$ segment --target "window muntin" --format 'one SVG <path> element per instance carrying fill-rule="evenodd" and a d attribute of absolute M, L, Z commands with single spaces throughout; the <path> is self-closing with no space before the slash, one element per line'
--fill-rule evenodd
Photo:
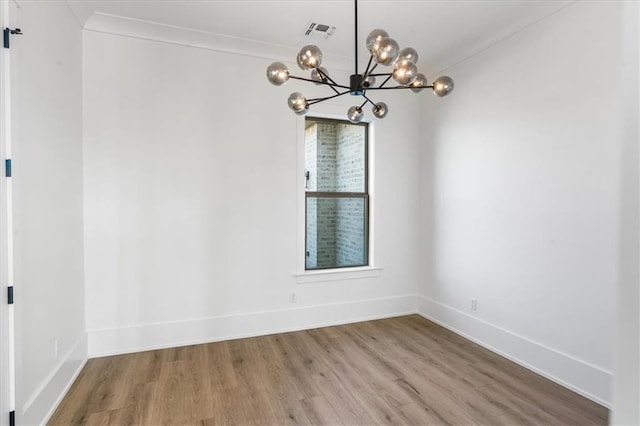
<path fill-rule="evenodd" d="M 307 117 L 305 123 L 305 268 L 309 270 L 365 266 L 369 265 L 368 222 L 369 199 L 368 190 L 368 124 Z"/>

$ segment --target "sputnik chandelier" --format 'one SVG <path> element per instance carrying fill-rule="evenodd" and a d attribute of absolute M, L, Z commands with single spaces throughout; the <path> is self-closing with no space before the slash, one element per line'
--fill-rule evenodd
<path fill-rule="evenodd" d="M 319 47 L 312 45 L 305 45 L 297 55 L 297 64 L 303 70 L 310 71 L 310 78 L 291 75 L 286 65 L 280 62 L 275 62 L 268 66 L 266 73 L 267 79 L 276 86 L 282 85 L 290 79 L 306 81 L 330 87 L 335 94 L 325 97 L 308 99 L 299 92 L 292 93 L 288 99 L 288 105 L 297 115 L 306 115 L 311 105 L 348 94 L 364 98 L 363 104 L 350 107 L 347 113 L 348 120 L 359 123 L 364 117 L 363 107 L 369 102 L 372 106 L 373 115 L 378 118 L 384 118 L 388 112 L 388 106 L 383 102 L 375 102 L 370 99 L 367 92 L 378 90 L 388 90 L 409 89 L 416 94 L 426 88 L 432 89 L 434 94 L 440 97 L 448 95 L 454 88 L 454 81 L 448 76 L 437 77 L 430 86 L 425 75 L 417 71 L 418 54 L 415 49 L 408 47 L 400 50 L 398 43 L 382 29 L 375 29 L 368 34 L 365 44 L 371 55 L 364 73 L 358 73 L 358 11 L 357 0 L 354 0 L 355 6 L 355 72 L 350 77 L 349 86 L 336 83 L 325 68 L 321 66 L 323 54 Z M 392 72 L 377 72 L 378 66 L 393 66 Z M 398 84 L 394 86 L 385 86 L 392 78 Z M 376 86 L 377 78 L 382 81 Z"/>

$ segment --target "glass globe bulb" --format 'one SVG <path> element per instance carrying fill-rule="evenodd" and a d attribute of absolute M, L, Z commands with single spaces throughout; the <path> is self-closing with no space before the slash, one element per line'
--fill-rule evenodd
<path fill-rule="evenodd" d="M 360 122 L 364 118 L 364 114 L 361 107 L 357 106 L 353 106 L 349 108 L 347 115 L 348 119 L 352 122 Z"/>
<path fill-rule="evenodd" d="M 375 117 L 380 118 L 384 118 L 387 114 L 388 113 L 388 109 L 387 105 L 383 102 L 378 102 L 372 109 L 372 111 Z"/>
<path fill-rule="evenodd" d="M 283 63 L 279 62 L 275 62 L 267 67 L 266 74 L 267 78 L 273 85 L 279 86 L 287 82 L 289 78 L 289 71 L 287 67 Z"/>
<path fill-rule="evenodd" d="M 433 90 L 434 94 L 440 97 L 446 96 L 452 92 L 454 88 L 454 83 L 453 79 L 447 76 L 443 76 L 436 78 L 433 83 Z"/>
<path fill-rule="evenodd" d="M 308 106 L 306 98 L 302 94 L 298 92 L 294 92 L 289 96 L 288 100 L 288 104 L 291 109 L 298 115 L 305 115 L 308 111 Z"/>
<path fill-rule="evenodd" d="M 415 93 L 417 93 L 423 90 L 426 85 L 428 84 L 427 79 L 425 75 L 421 73 L 419 73 L 410 84 L 411 89 L 410 90 Z"/>
<path fill-rule="evenodd" d="M 318 82 L 314 84 L 321 85 L 320 81 L 321 82 L 326 82 L 327 80 L 328 72 L 324 67 L 320 67 L 318 68 L 314 68 L 311 72 L 311 79 Z"/>
<path fill-rule="evenodd" d="M 312 45 L 307 45 L 302 48 L 298 54 L 297 58 L 297 62 L 299 66 L 302 70 L 307 70 L 317 68 L 321 65 L 322 59 L 322 53 L 318 46 Z"/>
<path fill-rule="evenodd" d="M 419 63 L 418 62 L 418 54 L 416 50 L 410 47 L 409 47 L 402 49 L 399 53 L 396 62 L 398 62 L 402 60 L 407 60 L 415 64 Z"/>
<path fill-rule="evenodd" d="M 368 76 L 364 79 L 363 84 L 363 88 L 369 88 L 374 86 L 376 81 L 376 80 L 375 76 Z"/>
<path fill-rule="evenodd" d="M 396 62 L 392 75 L 395 81 L 401 85 L 406 85 L 412 82 L 415 77 L 417 76 L 418 72 L 416 65 L 408 60 L 406 59 Z"/>
<path fill-rule="evenodd" d="M 372 51 L 373 58 L 378 64 L 383 65 L 389 65 L 393 63 L 396 59 L 398 55 L 399 51 L 399 46 L 397 42 L 393 39 L 388 37 L 383 37 L 374 47 Z"/>
<path fill-rule="evenodd" d="M 376 44 L 384 37 L 389 37 L 388 33 L 384 30 L 380 29 L 373 29 L 369 34 L 366 39 L 366 46 L 368 50 L 372 53 Z"/>

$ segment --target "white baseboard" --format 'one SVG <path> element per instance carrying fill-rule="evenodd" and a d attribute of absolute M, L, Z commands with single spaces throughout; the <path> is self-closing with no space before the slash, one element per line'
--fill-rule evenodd
<path fill-rule="evenodd" d="M 569 355 L 565 354 L 500 327 L 456 309 L 423 296 L 418 296 L 417 308 L 420 315 L 504 357 L 568 388 L 606 407 L 611 409 L 611 395 L 610 390 L 613 378 L 612 373 Z"/>
<path fill-rule="evenodd" d="M 397 316 L 416 313 L 416 294 L 322 305 L 298 307 L 298 308 L 222 316 L 182 321 L 89 331 L 88 353 L 91 358 L 95 357 L 219 341 L 322 327 Z"/>
<path fill-rule="evenodd" d="M 472 341 L 570 389 L 606 407 L 611 408 L 610 386 L 613 378 L 612 373 L 515 333 L 423 296 L 410 294 L 399 296 L 277 310 L 117 328 L 88 331 L 88 354 L 89 358 L 257 336 L 329 326 L 417 313 Z"/>
<path fill-rule="evenodd" d="M 16 413 L 16 423 L 23 425 L 40 425 L 46 423 L 81 371 L 87 361 L 88 347 L 88 341 L 87 334 L 84 333 L 61 360 L 57 367 L 51 373 L 42 383 L 40 387 L 35 391 L 23 405 L 21 412 Z"/>

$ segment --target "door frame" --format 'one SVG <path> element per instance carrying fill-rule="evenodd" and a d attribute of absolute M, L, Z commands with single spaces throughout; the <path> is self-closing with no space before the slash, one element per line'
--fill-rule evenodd
<path fill-rule="evenodd" d="M 11 105 L 10 82 L 10 50 L 3 47 L 0 53 L 0 163 L 1 168 L 0 177 L 0 319 L 0 426 L 9 425 L 9 413 L 15 410 L 15 387 L 14 310 L 13 305 L 8 305 L 8 286 L 12 285 L 13 275 L 13 243 L 11 193 L 11 179 L 6 176 L 5 169 L 6 165 L 5 160 L 11 158 Z M 0 4 L 0 25 L 4 28 L 10 27 L 11 7 L 16 7 L 11 0 L 3 0 Z"/>

